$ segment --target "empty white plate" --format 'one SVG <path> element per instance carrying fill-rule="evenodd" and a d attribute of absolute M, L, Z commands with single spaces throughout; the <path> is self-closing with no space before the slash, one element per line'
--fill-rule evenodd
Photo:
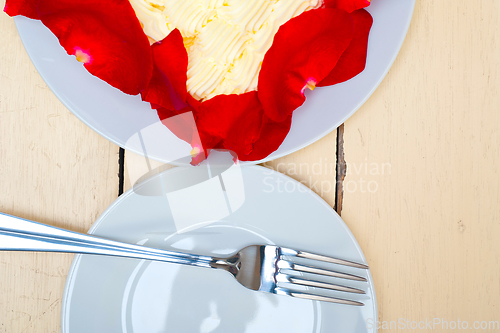
<path fill-rule="evenodd" d="M 114 332 L 143 333 L 166 332 L 268 333 L 283 332 L 317 333 L 375 332 L 371 325 L 377 318 L 377 308 L 373 282 L 369 271 L 334 265 L 335 270 L 366 276 L 368 283 L 331 278 L 335 282 L 366 290 L 367 294 L 361 295 L 332 291 L 330 295 L 362 301 L 366 306 L 358 307 L 312 301 L 251 291 L 240 286 L 230 275 L 223 271 L 139 260 L 89 255 L 76 255 L 68 277 L 62 307 L 62 333 Z M 309 189 L 289 177 L 259 166 L 248 166 L 240 168 L 236 166 L 222 173 L 204 168 L 174 168 L 153 177 L 119 197 L 99 219 L 89 233 L 118 240 L 150 246 L 217 256 L 227 255 L 249 244 L 275 244 L 359 262 L 366 263 L 360 247 L 346 225 L 331 207 Z M 332 264 L 323 263 L 331 269 Z"/>

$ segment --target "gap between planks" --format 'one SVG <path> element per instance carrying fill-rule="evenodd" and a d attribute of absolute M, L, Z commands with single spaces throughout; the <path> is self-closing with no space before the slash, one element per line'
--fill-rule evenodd
<path fill-rule="evenodd" d="M 343 199 L 343 185 L 344 179 L 346 175 L 346 164 L 344 154 L 344 138 L 343 140 L 344 132 L 344 124 L 341 124 L 337 129 L 336 159 L 336 163 L 335 196 L 335 201 L 334 210 L 340 215 L 341 215 Z"/>
<path fill-rule="evenodd" d="M 119 168 L 118 176 L 119 180 L 118 185 L 118 196 L 120 196 L 124 191 L 124 182 L 125 162 L 125 149 L 120 147 L 119 152 L 119 156 L 118 160 Z"/>

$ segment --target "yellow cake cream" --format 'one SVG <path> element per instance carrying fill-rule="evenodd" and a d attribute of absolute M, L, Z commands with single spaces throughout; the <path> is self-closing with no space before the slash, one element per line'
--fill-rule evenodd
<path fill-rule="evenodd" d="M 206 100 L 220 94 L 240 94 L 257 89 L 258 76 L 264 56 L 272 44 L 274 36 L 281 25 L 306 11 L 321 6 L 321 0 L 129 0 L 133 7 L 146 35 L 157 41 L 161 40 L 176 28 L 181 32 L 188 54 L 187 90 L 197 100 Z"/>

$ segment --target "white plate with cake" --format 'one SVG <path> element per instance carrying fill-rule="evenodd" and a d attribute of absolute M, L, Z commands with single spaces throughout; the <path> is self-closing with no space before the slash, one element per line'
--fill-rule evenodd
<path fill-rule="evenodd" d="M 77 117 L 102 136 L 128 150 L 166 163 L 171 162 L 182 164 L 181 158 L 191 155 L 192 147 L 188 143 L 180 139 L 164 126 L 159 126 L 159 118 L 156 112 L 138 96 L 127 95 L 88 73 L 82 65 L 64 51 L 57 39 L 41 22 L 17 16 L 15 19 L 18 30 L 29 56 L 42 77 L 53 92 Z M 371 95 L 385 76 L 398 54 L 410 23 L 415 0 L 374 0 L 367 9 L 374 19 L 369 38 L 366 67 L 363 72 L 352 79 L 342 83 L 305 92 L 308 100 L 293 113 L 291 130 L 279 148 L 262 160 L 244 163 L 258 163 L 274 159 L 294 152 L 316 141 L 335 129 L 357 110 Z"/>

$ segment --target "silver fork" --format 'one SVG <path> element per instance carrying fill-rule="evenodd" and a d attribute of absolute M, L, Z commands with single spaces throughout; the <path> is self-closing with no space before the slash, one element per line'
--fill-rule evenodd
<path fill-rule="evenodd" d="M 366 282 L 367 280 L 363 277 L 318 267 L 317 260 L 335 264 L 363 269 L 369 269 L 366 265 L 349 261 L 272 245 L 254 245 L 246 247 L 228 257 L 215 257 L 177 252 L 120 242 L 58 228 L 0 213 L 0 250 L 13 251 L 31 251 L 75 253 L 114 256 L 159 261 L 200 267 L 222 269 L 230 273 L 243 286 L 252 290 L 313 300 L 359 306 L 365 305 L 357 301 L 325 295 L 325 291 L 333 290 L 349 293 L 365 294 L 364 290 L 322 281 L 324 277 L 333 277 Z M 289 258 L 303 258 L 309 263 L 303 264 Z M 301 277 L 302 273 L 311 274 L 315 278 L 309 279 Z M 294 290 L 294 286 L 301 286 L 302 291 Z M 302 287 L 314 287 L 314 292 L 309 288 Z"/>

